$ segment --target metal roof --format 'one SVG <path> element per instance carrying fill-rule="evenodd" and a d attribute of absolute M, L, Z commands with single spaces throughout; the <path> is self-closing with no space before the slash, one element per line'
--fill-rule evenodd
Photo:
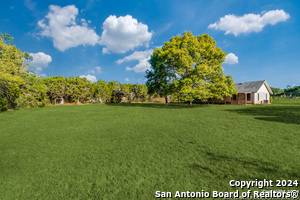
<path fill-rule="evenodd" d="M 258 92 L 258 91 L 264 83 L 268 91 L 272 94 L 272 91 L 265 80 L 263 80 L 261 81 L 246 82 L 240 83 L 235 83 L 235 89 L 236 89 L 238 93 L 254 93 Z"/>

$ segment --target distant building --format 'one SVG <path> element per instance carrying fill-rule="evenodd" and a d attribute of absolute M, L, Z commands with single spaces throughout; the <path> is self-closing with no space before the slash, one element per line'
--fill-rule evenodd
<path fill-rule="evenodd" d="M 265 80 L 261 81 L 247 82 L 239 83 L 235 83 L 235 89 L 236 89 L 238 93 L 237 95 L 233 95 L 230 97 L 226 97 L 226 102 L 224 99 L 223 103 L 234 104 L 269 104 L 270 102 L 270 94 L 273 94 L 271 89 Z"/>

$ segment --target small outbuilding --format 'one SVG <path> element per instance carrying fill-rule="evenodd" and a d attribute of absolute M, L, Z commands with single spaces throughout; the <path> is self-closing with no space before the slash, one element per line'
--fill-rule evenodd
<path fill-rule="evenodd" d="M 236 89 L 238 93 L 237 95 L 233 95 L 230 97 L 226 97 L 222 103 L 231 104 L 269 104 L 270 102 L 271 94 L 273 94 L 271 89 L 267 83 L 267 82 L 268 81 L 265 80 L 261 81 L 246 82 L 240 83 L 235 83 L 235 89 Z"/>

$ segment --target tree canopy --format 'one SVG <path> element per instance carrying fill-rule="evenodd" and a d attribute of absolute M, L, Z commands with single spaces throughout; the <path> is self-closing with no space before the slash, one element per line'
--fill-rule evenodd
<path fill-rule="evenodd" d="M 300 86 L 296 86 L 292 87 L 288 85 L 286 89 L 284 89 L 284 93 L 287 95 L 298 96 L 300 96 Z"/>
<path fill-rule="evenodd" d="M 274 97 L 275 96 L 276 96 L 284 94 L 284 90 L 283 90 L 279 88 L 270 87 L 272 91 Z"/>
<path fill-rule="evenodd" d="M 21 87 L 25 84 L 24 79 L 26 75 L 27 69 L 25 60 L 30 58 L 28 53 L 23 54 L 23 52 L 15 47 L 15 46 L 12 42 L 13 38 L 6 33 L 2 35 L 0 32 L 0 110 L 4 110 L 8 108 L 14 108 L 16 105 L 16 99 L 20 96 L 21 92 Z"/>
<path fill-rule="evenodd" d="M 148 90 L 149 94 L 158 93 L 162 96 L 166 96 L 171 94 L 178 93 L 183 100 L 191 102 L 196 99 L 205 101 L 209 98 L 217 98 L 222 99 L 226 96 L 230 96 L 236 93 L 232 77 L 224 74 L 222 64 L 225 60 L 226 53 L 216 46 L 216 42 L 207 34 L 193 36 L 191 32 L 184 32 L 182 36 L 172 37 L 170 41 L 164 43 L 164 47 L 155 49 L 150 59 L 151 69 L 146 72 Z"/>
<path fill-rule="evenodd" d="M 33 107 L 38 106 L 42 107 L 47 104 L 54 104 L 56 99 L 61 98 L 66 102 L 71 103 L 75 102 L 79 103 L 80 102 L 84 103 L 93 99 L 98 102 L 119 102 L 127 100 L 128 102 L 135 101 L 143 102 L 148 101 L 150 96 L 147 93 L 148 88 L 144 85 L 136 84 L 122 84 L 117 81 L 108 81 L 100 80 L 96 83 L 92 83 L 85 78 L 75 77 L 72 76 L 68 77 L 57 76 L 49 77 L 37 77 L 33 70 L 29 70 L 31 58 L 27 52 L 23 52 L 12 43 L 13 38 L 6 33 L 2 35 L 0 31 L 0 111 L 11 109 L 17 107 L 25 107 L 29 106 Z"/>

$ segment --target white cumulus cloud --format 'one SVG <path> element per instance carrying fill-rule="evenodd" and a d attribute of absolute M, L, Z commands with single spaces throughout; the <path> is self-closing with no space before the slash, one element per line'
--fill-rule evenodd
<path fill-rule="evenodd" d="M 132 55 L 127 56 L 122 59 L 115 61 L 119 64 L 121 64 L 121 63 L 130 61 L 135 60 L 142 60 L 146 58 L 150 58 L 150 57 L 152 54 L 154 50 L 152 49 L 148 49 L 150 50 L 140 51 L 136 51 L 131 54 Z"/>
<path fill-rule="evenodd" d="M 25 0 L 24 3 L 24 4 L 29 10 L 34 11 L 35 11 L 36 7 L 36 2 L 32 2 L 31 0 Z"/>
<path fill-rule="evenodd" d="M 136 72 L 137 73 L 143 73 L 147 70 L 150 69 L 151 66 L 148 61 L 150 59 L 145 58 L 147 59 L 140 60 L 138 64 L 131 68 L 127 66 L 126 69 L 127 71 L 131 71 L 132 70 Z"/>
<path fill-rule="evenodd" d="M 262 31 L 265 26 L 269 24 L 274 25 L 278 23 L 279 22 L 285 21 L 290 18 L 290 15 L 283 10 L 279 10 L 278 9 L 270 11 L 267 12 L 265 11 L 260 14 L 253 14 L 253 13 L 242 15 L 244 16 L 237 16 L 232 14 L 226 15 L 223 17 L 217 22 L 208 26 L 208 28 L 210 28 L 218 30 L 225 31 L 225 35 L 229 34 L 233 34 L 237 36 L 243 33 L 259 32 Z"/>
<path fill-rule="evenodd" d="M 101 67 L 98 66 L 94 68 L 97 74 L 102 73 Z"/>
<path fill-rule="evenodd" d="M 117 53 L 124 53 L 135 48 L 140 46 L 144 46 L 148 47 L 148 46 L 154 31 L 148 32 L 148 27 L 147 25 L 137 21 L 137 19 L 133 18 L 131 15 L 121 16 L 117 18 L 115 15 L 111 15 L 103 22 L 103 30 L 99 44 L 104 45 L 102 53 L 108 53 L 112 52 Z"/>
<path fill-rule="evenodd" d="M 224 64 L 228 64 L 231 65 L 239 63 L 238 58 L 235 54 L 231 53 L 230 53 L 226 55 L 226 58 Z"/>
<path fill-rule="evenodd" d="M 81 75 L 78 77 L 82 78 L 85 78 L 91 82 L 94 83 L 92 82 L 97 82 L 97 78 L 93 75 L 87 74 L 89 75 Z"/>
<path fill-rule="evenodd" d="M 49 5 L 49 11 L 45 18 L 38 22 L 38 26 L 41 30 L 40 35 L 45 36 L 52 38 L 54 47 L 61 51 L 65 51 L 67 49 L 81 45 L 94 45 L 99 42 L 100 38 L 93 29 L 90 28 L 89 29 L 85 19 L 81 19 L 82 26 L 76 23 L 76 18 L 78 14 L 78 9 L 73 5 L 62 7 L 54 5 Z"/>
<path fill-rule="evenodd" d="M 147 49 L 149 50 L 141 51 L 136 51 L 131 54 L 132 55 L 127 56 L 122 59 L 115 61 L 119 64 L 124 63 L 122 62 L 127 62 L 135 60 L 139 61 L 138 62 L 138 64 L 131 68 L 127 66 L 126 69 L 128 71 L 132 70 L 138 73 L 142 73 L 146 71 L 148 68 L 149 70 L 151 66 L 148 62 L 154 50 L 155 49 Z"/>
<path fill-rule="evenodd" d="M 102 73 L 102 70 L 100 66 L 96 66 L 98 67 L 94 67 L 93 69 L 89 69 L 87 72 L 93 74 L 98 74 Z"/>
<path fill-rule="evenodd" d="M 125 78 L 125 81 L 128 82 L 131 80 L 129 78 Z"/>
<path fill-rule="evenodd" d="M 49 63 L 52 62 L 52 58 L 51 56 L 46 54 L 43 52 L 40 52 L 36 53 L 29 53 L 30 56 L 32 56 L 33 60 L 29 63 L 30 65 L 34 70 L 38 76 L 45 75 L 41 73 L 43 69 L 43 68 L 47 68 Z"/>

